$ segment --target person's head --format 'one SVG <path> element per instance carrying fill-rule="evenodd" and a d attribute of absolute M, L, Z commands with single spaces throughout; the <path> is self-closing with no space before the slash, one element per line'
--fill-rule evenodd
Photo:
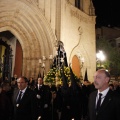
<path fill-rule="evenodd" d="M 17 84 L 19 89 L 22 90 L 26 88 L 28 84 L 28 79 L 26 77 L 22 76 L 23 77 L 19 77 L 17 80 Z"/>
<path fill-rule="evenodd" d="M 30 77 L 29 80 L 32 81 L 33 79 L 34 78 Z"/>
<path fill-rule="evenodd" d="M 109 84 L 109 88 L 112 90 L 114 90 L 114 85 L 113 84 Z"/>
<path fill-rule="evenodd" d="M 118 81 L 114 81 L 113 84 L 116 89 L 119 85 L 119 82 Z"/>
<path fill-rule="evenodd" d="M 17 78 L 17 76 L 18 75 L 14 74 L 14 78 Z"/>
<path fill-rule="evenodd" d="M 2 90 L 6 91 L 6 92 L 10 91 L 11 88 L 9 83 L 5 82 L 0 86 L 2 86 Z"/>
<path fill-rule="evenodd" d="M 99 70 L 95 72 L 94 78 L 94 82 L 95 88 L 99 90 L 100 92 L 104 90 L 109 87 L 110 76 L 109 72 L 108 72 L 104 69 L 99 69 Z"/>
<path fill-rule="evenodd" d="M 5 80 L 8 80 L 8 77 L 5 77 Z"/>
<path fill-rule="evenodd" d="M 55 99 L 57 95 L 55 90 L 54 92 L 53 90 L 52 94 L 52 98 Z"/>
<path fill-rule="evenodd" d="M 43 84 L 43 80 L 40 76 L 40 78 L 38 78 L 38 84 L 41 85 Z"/>
<path fill-rule="evenodd" d="M 87 80 L 86 80 L 82 83 L 87 86 L 88 85 L 90 85 L 90 82 Z"/>

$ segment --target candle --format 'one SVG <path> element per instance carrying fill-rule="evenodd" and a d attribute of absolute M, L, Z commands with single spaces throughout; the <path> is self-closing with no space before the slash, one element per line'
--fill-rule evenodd
<path fill-rule="evenodd" d="M 49 59 L 53 59 L 53 56 L 51 55 L 49 55 Z"/>
<path fill-rule="evenodd" d="M 42 62 L 40 58 L 39 61 L 40 65 Z"/>
<path fill-rule="evenodd" d="M 43 56 L 43 60 L 46 60 L 46 58 L 47 57 Z"/>
<path fill-rule="evenodd" d="M 42 66 L 44 69 L 45 65 L 44 62 Z"/>

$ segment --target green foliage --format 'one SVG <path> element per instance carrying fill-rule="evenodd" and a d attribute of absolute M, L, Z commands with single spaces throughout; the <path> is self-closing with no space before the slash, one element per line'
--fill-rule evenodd
<path fill-rule="evenodd" d="M 106 61 L 102 63 L 106 69 L 108 69 L 111 73 L 112 75 L 117 76 L 115 75 L 120 75 L 120 52 L 119 48 L 116 47 L 116 43 L 115 42 L 117 41 L 113 40 L 109 41 L 104 38 L 101 37 L 100 39 L 97 39 L 96 45 L 96 49 L 97 53 L 99 49 L 100 50 L 104 51 L 104 53 L 106 57 Z"/>
<path fill-rule="evenodd" d="M 62 78 L 61 74 L 60 69 L 58 69 L 54 67 L 55 68 L 50 69 L 46 76 L 44 76 L 44 79 L 45 83 L 50 84 L 51 84 L 55 85 L 56 83 L 56 76 L 60 82 L 61 85 L 62 83 Z M 68 67 L 64 67 L 64 73 L 67 78 L 69 84 L 71 82 L 70 77 L 70 68 Z M 74 75 L 76 80 L 76 82 L 80 82 L 76 75 Z"/>
<path fill-rule="evenodd" d="M 47 83 L 51 82 L 49 83 L 54 84 L 55 84 L 55 80 L 56 76 L 55 77 L 56 72 L 56 68 L 52 68 L 54 69 L 50 69 L 46 76 L 44 76 L 44 81 Z"/>

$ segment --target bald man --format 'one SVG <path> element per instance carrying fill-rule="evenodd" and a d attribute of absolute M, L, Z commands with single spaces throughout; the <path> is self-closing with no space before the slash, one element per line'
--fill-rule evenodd
<path fill-rule="evenodd" d="M 101 69 L 97 71 L 96 71 L 94 75 L 94 82 L 95 88 L 98 90 L 91 93 L 89 98 L 88 113 L 88 120 L 120 120 L 120 98 L 119 94 L 116 93 L 110 90 L 109 87 L 110 75 L 106 70 L 102 69 Z"/>

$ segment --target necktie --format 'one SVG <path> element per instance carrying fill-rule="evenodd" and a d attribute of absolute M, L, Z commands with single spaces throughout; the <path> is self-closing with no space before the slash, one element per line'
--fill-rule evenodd
<path fill-rule="evenodd" d="M 18 96 L 17 99 L 17 103 L 19 103 L 21 99 L 22 93 L 22 91 L 20 91 Z"/>
<path fill-rule="evenodd" d="M 39 86 L 39 90 L 40 90 L 42 86 L 40 84 Z"/>
<path fill-rule="evenodd" d="M 102 93 L 99 93 L 99 98 L 97 102 L 96 112 L 98 112 L 100 108 L 101 104 L 101 99 Z"/>

